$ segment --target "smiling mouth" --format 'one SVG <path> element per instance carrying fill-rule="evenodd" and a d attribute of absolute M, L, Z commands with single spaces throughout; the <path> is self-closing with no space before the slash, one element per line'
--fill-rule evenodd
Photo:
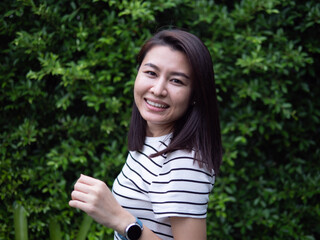
<path fill-rule="evenodd" d="M 150 105 L 154 107 L 161 108 L 165 109 L 169 107 L 168 105 L 165 105 L 157 103 L 151 101 L 146 99 L 146 102 Z"/>

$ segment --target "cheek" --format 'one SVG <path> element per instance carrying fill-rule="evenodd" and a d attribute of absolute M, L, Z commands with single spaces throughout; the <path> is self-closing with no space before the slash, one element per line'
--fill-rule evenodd
<path fill-rule="evenodd" d="M 134 93 L 134 99 L 137 105 L 138 104 L 140 100 L 141 102 L 141 97 L 143 97 L 143 93 L 144 94 L 146 90 L 145 90 L 146 88 L 144 83 L 143 85 L 143 79 L 137 77 L 135 81 L 133 93 Z"/>
<path fill-rule="evenodd" d="M 139 97 L 139 91 L 137 87 L 135 85 L 134 90 L 134 100 L 137 105 L 138 105 Z"/>
<path fill-rule="evenodd" d="M 134 88 L 134 94 L 137 98 L 139 96 L 141 97 L 147 93 L 152 87 L 152 82 L 147 78 L 143 76 L 140 76 L 138 75 L 135 81 Z"/>
<path fill-rule="evenodd" d="M 134 90 L 134 95 L 136 95 L 140 90 L 140 84 L 138 76 L 137 76 L 134 83 L 134 88 L 133 92 Z"/>
<path fill-rule="evenodd" d="M 182 91 L 184 92 L 176 93 L 174 95 L 176 100 L 175 101 L 179 106 L 180 107 L 185 110 L 186 109 L 187 109 L 190 104 L 191 92 L 189 91 Z"/>

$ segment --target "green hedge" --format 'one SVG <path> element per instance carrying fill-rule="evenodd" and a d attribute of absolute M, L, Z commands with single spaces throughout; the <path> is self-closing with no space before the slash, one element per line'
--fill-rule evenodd
<path fill-rule="evenodd" d="M 46 239 L 49 235 L 49 222 L 60 223 L 63 239 L 75 239 L 84 215 L 68 206 L 72 187 L 81 172 L 106 181 L 110 186 L 124 163 L 127 154 L 126 139 L 132 104 L 132 90 L 136 72 L 136 55 L 145 39 L 161 27 L 172 25 L 187 29 L 200 37 L 208 47 L 213 56 L 220 107 L 224 152 L 224 163 L 211 198 L 208 217 L 208 239 L 320 239 L 319 181 L 320 144 L 320 70 L 320 4 L 317 0 L 303 1 L 278 0 L 208 1 L 168 0 L 144 1 L 86 0 L 70 1 L 3 0 L 0 4 L 0 38 L 1 42 L 0 91 L 1 108 L 0 113 L 0 196 L 1 200 L 0 219 L 0 239 L 14 239 L 14 203 L 23 205 L 27 212 L 29 239 Z M 88 233 L 88 239 L 112 239 L 112 231 L 93 222 Z"/>

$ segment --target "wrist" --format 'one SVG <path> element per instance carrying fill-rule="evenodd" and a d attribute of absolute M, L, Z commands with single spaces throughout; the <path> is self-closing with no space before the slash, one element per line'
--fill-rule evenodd
<path fill-rule="evenodd" d="M 118 219 L 118 221 L 113 228 L 114 230 L 123 236 L 127 235 L 126 234 L 126 228 L 131 224 L 136 222 L 136 218 L 128 212 L 125 212 L 127 213 L 121 215 Z"/>
<path fill-rule="evenodd" d="M 135 221 L 127 226 L 125 230 L 124 234 L 120 234 L 118 231 L 118 238 L 119 236 L 121 240 L 136 240 L 140 239 L 140 238 L 142 234 L 143 229 L 143 225 L 141 221 L 137 218 L 135 218 Z"/>

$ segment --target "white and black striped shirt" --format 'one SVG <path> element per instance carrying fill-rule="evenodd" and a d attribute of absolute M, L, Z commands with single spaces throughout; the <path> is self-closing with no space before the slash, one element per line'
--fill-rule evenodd
<path fill-rule="evenodd" d="M 215 179 L 213 172 L 200 168 L 193 158 L 194 153 L 182 150 L 178 150 L 168 154 L 152 158 L 148 156 L 166 148 L 170 141 L 171 134 L 160 137 L 147 137 L 142 151 L 137 151 L 129 152 L 127 160 L 121 172 L 116 179 L 113 186 L 113 194 L 122 206 L 142 221 L 144 225 L 150 229 L 162 239 L 173 239 L 169 218 L 174 216 L 181 217 L 205 218 L 207 213 L 207 207 L 210 193 L 213 187 Z M 115 239 L 119 239 L 115 233 Z"/>

